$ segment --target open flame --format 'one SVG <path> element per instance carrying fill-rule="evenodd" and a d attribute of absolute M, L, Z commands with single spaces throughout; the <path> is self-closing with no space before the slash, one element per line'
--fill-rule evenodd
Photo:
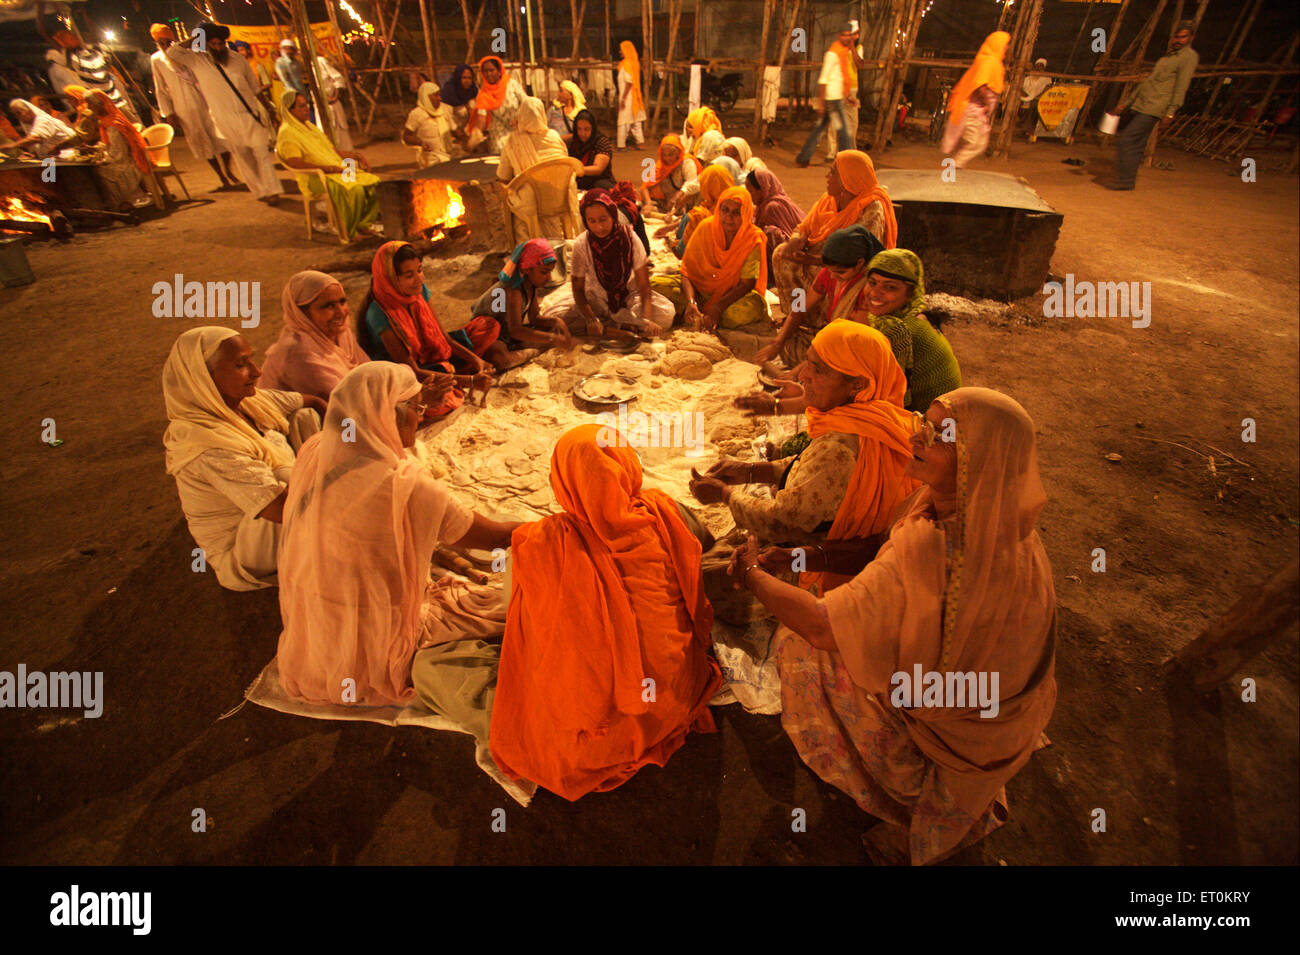
<path fill-rule="evenodd" d="M 16 196 L 0 197 L 0 219 L 41 223 L 52 227 L 52 221 L 50 217 L 42 213 L 36 208 L 26 204 Z"/>
<path fill-rule="evenodd" d="M 449 185 L 447 185 L 447 203 L 446 216 L 441 226 L 451 228 L 460 225 L 466 210 L 459 193 Z"/>

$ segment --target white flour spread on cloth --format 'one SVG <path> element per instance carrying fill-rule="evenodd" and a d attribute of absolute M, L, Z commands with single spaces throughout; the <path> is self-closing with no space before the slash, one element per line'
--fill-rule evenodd
<path fill-rule="evenodd" d="M 637 400 L 607 409 L 618 423 L 626 419 L 629 441 L 642 459 L 645 486 L 660 489 L 692 510 L 719 541 L 736 530 L 726 505 L 700 505 L 688 492 L 691 467 L 703 470 L 723 455 L 753 459 L 753 447 L 767 439 L 769 419 L 748 419 L 732 405 L 732 399 L 755 388 L 755 365 L 737 360 L 713 335 L 678 331 L 663 341 L 644 343 L 633 353 L 587 352 L 582 344 L 568 351 L 549 350 L 527 365 L 500 376 L 499 384 L 526 382 L 527 388 L 494 387 L 482 408 L 466 404 L 443 425 L 421 431 L 414 451 L 461 503 L 497 519 L 530 521 L 561 512 L 549 484 L 550 453 L 559 437 L 573 427 L 598 421 L 597 410 L 579 406 L 571 392 L 586 377 L 602 373 L 632 379 Z M 738 700 L 754 712 L 779 713 L 779 687 L 770 650 L 771 618 L 759 619 L 743 629 L 718 621 L 713 629 L 717 655 L 729 682 L 715 702 Z M 721 567 L 732 549 L 724 544 L 714 549 L 705 565 L 709 592 L 729 584 Z M 692 375 L 678 378 L 672 370 L 673 355 L 691 356 Z M 658 447 L 637 446 L 637 426 L 649 437 L 659 431 Z M 658 428 L 645 427 L 651 419 Z"/>

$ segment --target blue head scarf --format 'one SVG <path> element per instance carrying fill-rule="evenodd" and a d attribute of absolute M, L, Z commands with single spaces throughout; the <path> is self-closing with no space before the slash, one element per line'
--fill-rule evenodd
<path fill-rule="evenodd" d="M 468 90 L 462 90 L 460 83 L 460 76 L 468 71 L 473 79 L 473 68 L 462 63 L 455 68 L 451 77 L 441 88 L 441 97 L 443 102 L 455 108 L 466 105 L 478 96 L 478 87 L 473 82 Z"/>

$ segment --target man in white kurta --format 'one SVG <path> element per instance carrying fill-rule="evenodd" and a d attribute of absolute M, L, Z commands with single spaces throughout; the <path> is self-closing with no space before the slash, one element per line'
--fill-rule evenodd
<path fill-rule="evenodd" d="M 150 31 L 158 47 L 150 60 L 157 105 L 164 122 L 183 135 L 191 153 L 197 158 L 206 160 L 221 180 L 220 190 L 234 186 L 235 176 L 231 167 L 231 158 L 228 145 L 217 133 L 193 73 L 188 67 L 173 62 L 166 57 L 165 50 L 175 42 L 174 34 L 167 24 L 154 24 Z"/>
<path fill-rule="evenodd" d="M 316 58 L 321 70 L 321 95 L 325 98 L 334 130 L 337 149 L 343 152 L 353 150 L 354 146 L 351 137 L 347 117 L 342 100 L 342 93 L 346 88 L 346 81 L 344 76 L 323 54 Z"/>
<path fill-rule="evenodd" d="M 204 22 L 198 29 L 202 29 L 207 52 L 197 52 L 179 43 L 173 43 L 164 53 L 171 62 L 188 67 L 196 78 L 198 88 L 207 104 L 215 128 L 230 146 L 238 173 L 255 197 L 264 202 L 274 203 L 283 191 L 270 151 L 270 140 L 263 111 L 256 95 L 258 84 L 252 69 L 243 57 L 230 52 L 225 44 L 230 31 L 224 26 Z"/>

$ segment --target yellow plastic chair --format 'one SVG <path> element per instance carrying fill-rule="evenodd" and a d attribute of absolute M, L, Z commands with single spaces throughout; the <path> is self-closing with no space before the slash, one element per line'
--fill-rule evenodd
<path fill-rule="evenodd" d="M 510 215 L 510 231 L 515 245 L 532 238 L 557 237 L 551 226 L 558 225 L 564 238 L 576 238 L 583 229 L 578 210 L 576 179 L 584 167 L 576 158 L 564 157 L 542 161 L 517 174 L 505 187 L 506 207 Z M 544 221 L 548 226 L 549 235 L 542 230 Z"/>
<path fill-rule="evenodd" d="M 191 197 L 179 172 L 170 160 L 169 149 L 174 137 L 174 130 L 169 124 L 161 123 L 147 127 L 140 132 L 146 144 L 155 173 L 159 178 L 170 176 L 176 177 L 188 201 Z"/>
<path fill-rule="evenodd" d="M 302 175 L 318 181 L 321 190 L 319 194 L 309 190 L 301 190 L 304 212 L 306 220 L 308 241 L 312 240 L 315 233 L 311 205 L 314 200 L 323 200 L 328 222 L 335 232 L 341 244 L 348 245 L 340 219 L 328 191 L 325 171 L 318 169 L 296 169 L 285 164 L 282 158 L 276 153 L 277 165 L 295 177 Z"/>

